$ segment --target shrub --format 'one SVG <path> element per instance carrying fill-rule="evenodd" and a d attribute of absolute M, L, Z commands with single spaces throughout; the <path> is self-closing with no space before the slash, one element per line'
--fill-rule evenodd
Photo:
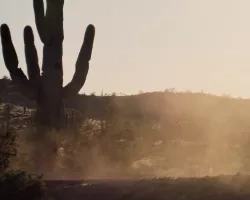
<path fill-rule="evenodd" d="M 15 156 L 16 156 L 17 152 L 16 148 L 17 146 L 16 142 L 18 137 L 9 133 L 0 136 L 0 199 L 9 199 L 13 200 L 18 199 L 34 200 L 35 199 L 39 200 L 40 199 L 44 199 L 45 195 L 45 184 L 42 180 L 42 176 L 33 175 L 21 170 L 13 171 L 9 170 L 10 159 Z"/>
<path fill-rule="evenodd" d="M 17 171 L 7 171 L 1 174 L 0 177 L 0 199 L 23 199 L 27 200 L 44 199 L 45 195 L 45 190 L 46 188 L 41 176 L 33 175 L 23 171 L 19 170 Z"/>
<path fill-rule="evenodd" d="M 3 173 L 9 166 L 10 162 L 10 158 L 16 155 L 17 151 L 16 150 L 16 136 L 11 134 L 7 132 L 7 134 L 3 135 L 0 136 L 0 173 Z"/>

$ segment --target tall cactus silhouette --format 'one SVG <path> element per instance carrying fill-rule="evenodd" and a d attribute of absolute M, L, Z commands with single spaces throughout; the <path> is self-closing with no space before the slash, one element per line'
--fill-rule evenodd
<path fill-rule="evenodd" d="M 19 66 L 18 58 L 11 38 L 10 30 L 7 24 L 1 24 L 1 34 L 2 48 L 5 65 L 10 74 L 12 81 L 18 85 L 21 93 L 30 99 L 37 101 L 37 118 L 38 124 L 52 128 L 59 129 L 62 127 L 64 119 L 64 106 L 63 99 L 71 96 L 77 94 L 84 84 L 88 73 L 95 33 L 95 28 L 91 23 L 86 30 L 84 40 L 77 59 L 75 67 L 75 73 L 70 83 L 63 87 L 63 66 L 62 62 L 64 33 L 63 30 L 63 14 L 64 0 L 46 0 L 47 5 L 45 13 L 43 0 L 33 0 L 33 4 L 36 26 L 39 36 L 44 46 L 43 48 L 42 73 L 40 73 L 37 51 L 34 42 L 34 37 L 32 29 L 30 26 L 25 26 L 24 31 L 25 55 L 26 59 L 28 79 Z"/>

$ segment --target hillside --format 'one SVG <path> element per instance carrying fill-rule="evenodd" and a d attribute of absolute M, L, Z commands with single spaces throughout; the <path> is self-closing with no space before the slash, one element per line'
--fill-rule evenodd
<path fill-rule="evenodd" d="M 145 118 L 157 120 L 164 119 L 175 120 L 177 119 L 190 121 L 198 118 L 201 119 L 208 120 L 211 118 L 222 118 L 226 121 L 230 119 L 233 120 L 232 117 L 239 119 L 245 119 L 249 116 L 247 111 L 250 107 L 250 99 L 238 99 L 201 93 L 179 92 L 172 92 L 167 91 L 163 92 L 153 92 L 134 95 L 120 96 L 111 95 L 107 96 L 83 95 L 80 94 L 74 97 L 65 100 L 65 107 L 83 111 L 89 118 L 104 118 L 110 116 L 115 113 L 119 113 L 125 117 L 140 118 Z M 11 81 L 4 79 L 0 79 L 0 90 L 1 98 L 3 103 L 9 103 L 17 105 L 25 105 L 30 108 L 35 108 L 35 102 L 30 101 L 19 93 L 17 89 L 11 85 Z"/>
<path fill-rule="evenodd" d="M 84 167 L 84 174 L 88 176 L 109 174 L 115 176 L 122 174 L 133 176 L 140 171 L 140 176 L 162 176 L 166 175 L 181 176 L 201 176 L 207 174 L 217 175 L 223 173 L 250 172 L 250 161 L 249 141 L 250 127 L 249 123 L 250 115 L 250 100 L 216 96 L 202 93 L 177 93 L 166 91 L 164 92 L 156 92 L 127 96 L 109 96 L 79 95 L 66 101 L 67 111 L 71 114 L 72 108 L 80 113 L 79 125 L 77 125 L 78 139 L 79 146 L 77 151 L 82 152 L 82 143 L 84 151 L 100 159 L 93 159 L 87 155 L 88 169 L 80 163 L 81 168 Z M 2 95 L 2 102 L 15 104 L 11 113 L 11 126 L 19 131 L 31 127 L 30 116 L 35 105 L 17 93 L 13 93 L 4 91 Z M 72 134 L 73 129 L 70 128 L 67 141 L 75 140 Z M 27 111 L 24 115 L 22 105 L 28 105 Z"/>

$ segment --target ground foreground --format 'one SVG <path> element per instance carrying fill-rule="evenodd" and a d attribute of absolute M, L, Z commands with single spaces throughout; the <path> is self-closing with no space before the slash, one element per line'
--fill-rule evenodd
<path fill-rule="evenodd" d="M 164 178 L 154 179 L 132 180 L 104 180 L 72 181 L 47 181 L 48 191 L 48 195 L 52 196 L 56 200 L 78 200 L 82 199 L 87 200 L 97 200 L 101 199 L 118 200 L 166 200 L 209 200 L 213 199 L 218 200 L 222 200 L 226 199 L 233 200 L 250 200 L 250 176 L 248 175 L 237 174 L 233 176 L 220 176 L 214 177 L 192 178 L 180 178 L 176 179 Z"/>

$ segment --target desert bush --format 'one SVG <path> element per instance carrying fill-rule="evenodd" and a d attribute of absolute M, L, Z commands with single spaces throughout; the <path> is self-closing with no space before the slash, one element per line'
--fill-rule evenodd
<path fill-rule="evenodd" d="M 4 173 L 0 174 L 0 199 L 10 199 L 14 200 L 16 199 L 35 200 L 44 199 L 45 195 L 45 190 L 46 188 L 41 176 L 33 175 L 28 173 L 21 170 L 17 170 L 19 171 L 7 171 Z"/>
<path fill-rule="evenodd" d="M 12 157 L 16 156 L 17 152 L 17 139 L 16 135 L 7 132 L 7 134 L 2 134 L 0 138 L 0 199 L 24 199 L 29 200 L 38 199 L 43 199 L 45 196 L 45 184 L 42 180 L 42 176 L 33 175 L 26 172 L 22 170 L 9 170 L 10 162 Z"/>
<path fill-rule="evenodd" d="M 15 156 L 17 152 L 16 147 L 16 136 L 9 133 L 0 136 L 0 173 L 3 173 L 9 166 L 11 157 Z"/>

